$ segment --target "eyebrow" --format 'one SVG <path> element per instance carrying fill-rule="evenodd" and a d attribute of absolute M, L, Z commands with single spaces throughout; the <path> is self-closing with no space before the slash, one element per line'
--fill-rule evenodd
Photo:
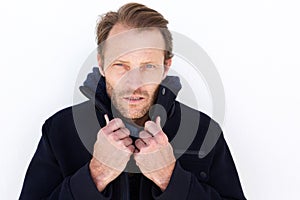
<path fill-rule="evenodd" d="M 142 64 L 155 64 L 155 62 L 149 61 L 145 62 L 140 63 Z"/>
<path fill-rule="evenodd" d="M 142 64 L 155 64 L 155 62 L 151 61 L 147 61 L 145 62 L 140 63 Z M 116 62 L 127 63 L 127 64 L 131 62 L 120 60 L 116 60 L 113 62 Z"/>
<path fill-rule="evenodd" d="M 115 62 L 128 63 L 130 63 L 128 61 L 118 60 L 113 61 Z"/>

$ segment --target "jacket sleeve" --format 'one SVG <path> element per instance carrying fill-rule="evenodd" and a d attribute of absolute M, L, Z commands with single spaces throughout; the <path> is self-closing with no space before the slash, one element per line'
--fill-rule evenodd
<path fill-rule="evenodd" d="M 89 168 L 87 163 L 76 171 L 75 173 L 67 177 L 63 177 L 61 170 L 51 148 L 47 135 L 47 132 L 49 128 L 49 124 L 47 120 L 43 126 L 42 131 L 43 133 L 38 145 L 37 149 L 32 159 L 27 171 L 19 199 L 24 200 L 30 200 L 41 199 L 54 200 L 89 199 L 111 199 L 112 189 L 110 185 L 102 192 L 98 191 L 90 175 Z"/>
<path fill-rule="evenodd" d="M 223 135 L 222 133 L 215 147 L 213 160 L 210 169 L 209 176 L 210 181 L 206 183 L 200 179 L 201 172 L 195 174 L 183 169 L 179 161 L 177 159 L 173 173 L 170 180 L 169 184 L 164 192 L 161 192 L 157 186 L 152 186 L 152 194 L 154 199 L 159 200 L 179 199 L 196 200 L 244 200 L 246 199 L 243 193 L 239 179 L 238 174 L 228 147 L 224 139 Z"/>

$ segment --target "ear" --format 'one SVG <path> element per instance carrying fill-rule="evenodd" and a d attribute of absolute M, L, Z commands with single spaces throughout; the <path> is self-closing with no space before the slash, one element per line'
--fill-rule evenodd
<path fill-rule="evenodd" d="M 164 68 L 163 79 L 165 79 L 169 70 L 172 63 L 172 58 L 170 58 L 164 61 Z"/>
<path fill-rule="evenodd" d="M 105 75 L 102 64 L 102 60 L 100 55 L 98 52 L 97 56 L 97 60 L 100 73 L 104 78 L 105 76 Z"/>

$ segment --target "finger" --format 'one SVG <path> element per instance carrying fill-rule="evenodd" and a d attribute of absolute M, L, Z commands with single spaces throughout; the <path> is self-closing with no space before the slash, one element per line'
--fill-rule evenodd
<path fill-rule="evenodd" d="M 156 125 L 161 129 L 162 129 L 161 126 L 161 120 L 160 116 L 157 116 L 156 121 Z"/>
<path fill-rule="evenodd" d="M 114 132 L 118 135 L 118 138 L 121 139 L 128 137 L 130 135 L 130 131 L 126 128 L 122 128 Z"/>
<path fill-rule="evenodd" d="M 141 140 L 146 144 L 147 147 L 153 145 L 155 143 L 157 143 L 154 137 L 150 137 L 152 138 L 145 138 Z"/>
<path fill-rule="evenodd" d="M 140 150 L 145 147 L 146 147 L 146 145 L 143 141 L 142 139 L 137 139 L 135 142 L 135 146 L 136 146 L 138 150 Z"/>
<path fill-rule="evenodd" d="M 133 143 L 132 139 L 128 137 L 125 138 L 119 141 L 121 143 L 126 147 L 127 147 Z"/>
<path fill-rule="evenodd" d="M 135 150 L 135 149 L 134 145 L 130 145 L 126 148 L 127 150 L 131 155 Z"/>
<path fill-rule="evenodd" d="M 153 137 L 149 132 L 145 131 L 141 131 L 139 134 L 140 139 L 146 144 L 146 146 L 150 145 L 151 144 L 151 140 L 153 140 Z"/>
<path fill-rule="evenodd" d="M 118 130 L 113 132 L 113 133 L 110 134 L 110 135 L 115 141 L 120 140 L 126 138 L 130 135 L 130 131 L 126 128 L 122 128 Z"/>
<path fill-rule="evenodd" d="M 139 138 L 143 139 L 148 138 L 154 137 L 148 132 L 143 130 L 143 132 L 142 130 L 139 134 Z"/>
<path fill-rule="evenodd" d="M 154 138 L 156 137 L 148 137 L 144 138 L 139 138 L 145 143 L 146 147 L 150 146 L 154 143 L 157 143 L 156 139 Z"/>
<path fill-rule="evenodd" d="M 121 128 L 125 128 L 125 126 L 121 119 L 119 118 L 114 118 L 114 119 L 110 121 L 107 125 L 107 126 L 104 127 L 108 133 L 110 133 L 117 130 Z"/>
<path fill-rule="evenodd" d="M 150 134 L 154 136 L 161 131 L 161 127 L 156 124 L 156 123 L 152 121 L 148 121 L 145 123 L 145 127 L 144 129 L 150 133 Z"/>
<path fill-rule="evenodd" d="M 106 123 L 106 125 L 108 125 L 109 121 L 108 115 L 106 113 L 104 116 Z"/>

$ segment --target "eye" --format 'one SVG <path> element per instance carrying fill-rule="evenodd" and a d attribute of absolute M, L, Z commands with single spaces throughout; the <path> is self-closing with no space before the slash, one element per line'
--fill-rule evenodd
<path fill-rule="evenodd" d="M 123 63 L 115 62 L 117 63 L 113 63 L 112 65 L 112 69 L 114 73 L 121 74 L 126 73 L 129 69 L 130 67 L 127 65 Z"/>
<path fill-rule="evenodd" d="M 145 64 L 144 67 L 145 70 L 152 70 L 156 68 L 156 66 L 152 64 Z"/>
<path fill-rule="evenodd" d="M 130 67 L 127 65 L 123 63 L 114 63 L 113 66 L 116 70 L 129 70 Z"/>
<path fill-rule="evenodd" d="M 124 64 L 122 63 L 115 63 L 112 65 L 117 66 L 124 67 Z"/>

